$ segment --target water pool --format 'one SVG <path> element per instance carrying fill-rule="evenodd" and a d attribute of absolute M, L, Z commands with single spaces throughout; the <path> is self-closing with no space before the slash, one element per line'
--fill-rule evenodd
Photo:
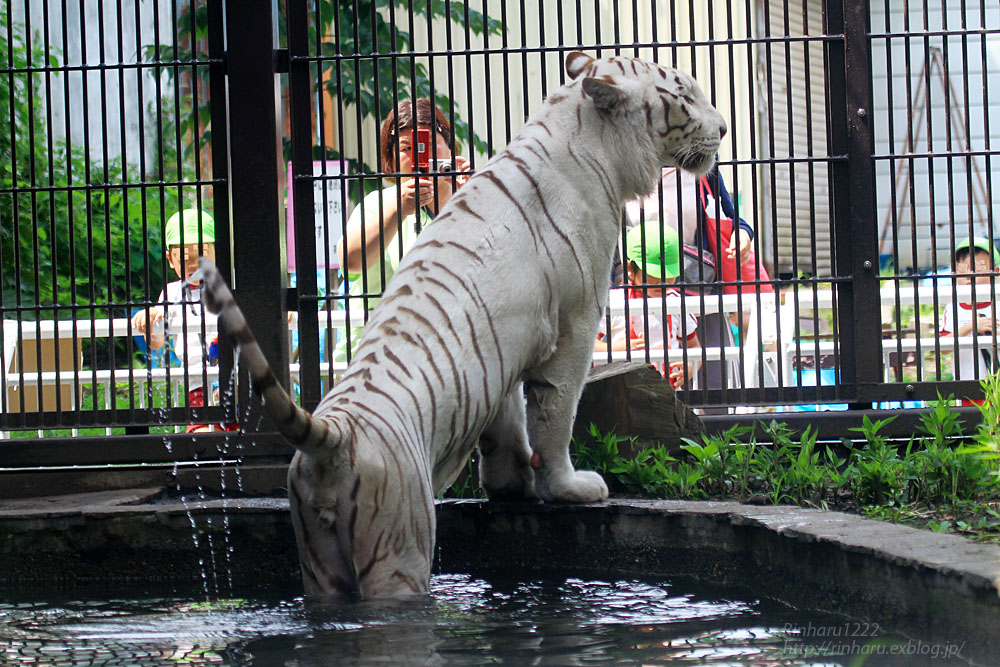
<path fill-rule="evenodd" d="M 256 665 L 444 664 L 582 665 L 601 664 L 846 664 L 864 654 L 911 640 L 885 635 L 880 628 L 833 615 L 803 611 L 724 588 L 667 579 L 596 580 L 585 578 L 525 581 L 502 577 L 485 578 L 459 574 L 433 576 L 431 596 L 400 602 L 366 601 L 308 604 L 295 592 L 257 589 L 251 596 L 207 600 L 203 591 L 187 594 L 134 583 L 126 590 L 77 588 L 57 595 L 22 589 L 4 591 L 0 609 L 0 663 L 48 665 Z"/>

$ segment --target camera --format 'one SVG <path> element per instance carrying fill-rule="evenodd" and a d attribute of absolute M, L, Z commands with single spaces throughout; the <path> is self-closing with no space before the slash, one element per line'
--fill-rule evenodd
<path fill-rule="evenodd" d="M 435 173 L 446 174 L 455 171 L 455 164 L 453 160 L 449 158 L 450 159 L 430 159 L 428 163 L 428 169 L 429 173 Z"/>
<path fill-rule="evenodd" d="M 417 171 L 427 171 L 431 153 L 431 133 L 429 129 L 423 128 L 416 128 L 413 133 L 412 147 L 411 149 L 413 154 L 412 163 Z"/>

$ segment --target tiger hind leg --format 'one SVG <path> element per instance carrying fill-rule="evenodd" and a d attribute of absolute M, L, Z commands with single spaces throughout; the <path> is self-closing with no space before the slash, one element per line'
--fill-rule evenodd
<path fill-rule="evenodd" d="M 530 466 L 531 451 L 528 445 L 526 427 L 525 404 L 521 382 L 517 383 L 505 398 L 499 413 L 480 436 L 479 447 L 481 455 L 480 462 L 480 477 L 481 485 L 491 500 L 514 500 L 536 498 L 534 474 Z"/>

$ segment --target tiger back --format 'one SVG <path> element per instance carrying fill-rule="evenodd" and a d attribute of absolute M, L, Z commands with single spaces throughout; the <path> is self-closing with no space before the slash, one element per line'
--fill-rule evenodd
<path fill-rule="evenodd" d="M 451 485 L 477 444 L 481 451 L 480 480 L 490 499 L 537 498 L 551 502 L 596 502 L 607 498 L 607 486 L 597 473 L 574 470 L 569 457 L 570 432 L 608 293 L 608 280 L 624 202 L 652 190 L 663 164 L 703 173 L 711 167 L 726 124 L 688 75 L 650 63 L 621 57 L 598 61 L 576 51 L 565 59 L 570 82 L 555 91 L 512 141 L 455 194 L 401 262 L 364 331 L 345 374 L 311 415 L 294 405 L 276 382 L 220 277 L 205 264 L 206 304 L 219 312 L 222 328 L 238 342 L 273 422 L 298 450 L 289 468 L 289 491 L 306 593 L 312 597 L 356 593 L 372 596 L 413 595 L 427 591 L 435 536 L 434 495 Z"/>

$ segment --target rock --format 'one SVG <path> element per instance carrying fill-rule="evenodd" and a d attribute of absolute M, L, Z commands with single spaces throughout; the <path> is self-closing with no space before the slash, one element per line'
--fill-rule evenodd
<path fill-rule="evenodd" d="M 594 423 L 602 434 L 613 431 L 620 436 L 635 436 L 636 440 L 632 448 L 625 443 L 620 444 L 620 455 L 630 457 L 637 451 L 662 443 L 671 452 L 679 451 L 682 437 L 695 438 L 705 430 L 702 422 L 692 409 L 677 399 L 676 393 L 665 378 L 652 365 L 642 362 L 614 362 L 592 368 L 589 374 L 579 403 L 572 437 L 582 440 L 589 439 L 589 424 Z"/>

